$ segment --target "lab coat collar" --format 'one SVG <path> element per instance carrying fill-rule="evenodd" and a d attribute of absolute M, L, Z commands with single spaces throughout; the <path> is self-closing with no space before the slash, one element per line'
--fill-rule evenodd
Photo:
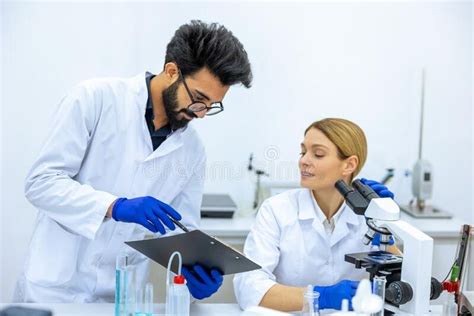
<path fill-rule="evenodd" d="M 313 219 L 317 217 L 315 210 L 312 200 L 313 199 L 311 190 L 307 189 L 306 189 L 301 192 L 299 200 L 298 217 L 299 220 L 302 220 Z"/>
<path fill-rule="evenodd" d="M 145 162 L 150 160 L 164 156 L 179 148 L 183 145 L 183 133 L 187 128 L 181 128 L 171 133 L 165 141 L 145 159 Z M 132 83 L 133 89 L 136 94 L 136 99 L 135 103 L 139 108 L 144 117 L 146 110 L 148 96 L 148 92 L 146 84 L 146 73 L 144 72 L 132 78 Z M 147 125 L 143 123 L 143 134 L 145 138 L 152 149 L 151 139 L 149 140 L 150 136 Z M 145 123 L 145 119 L 143 118 L 143 119 Z"/>
<path fill-rule="evenodd" d="M 299 206 L 298 219 L 303 220 L 312 219 L 316 218 L 322 223 L 326 219 L 324 214 L 317 203 L 313 195 L 311 190 L 305 189 L 302 193 L 299 200 Z M 338 221 L 340 220 L 351 224 L 356 225 L 360 222 L 356 214 L 343 202 L 336 214 L 337 220 Z"/>
<path fill-rule="evenodd" d="M 304 190 L 300 196 L 299 203 L 299 211 L 298 216 L 299 220 L 304 220 L 313 219 L 313 227 L 320 236 L 329 241 L 330 247 L 333 246 L 350 233 L 349 225 L 359 225 L 359 218 L 344 202 L 339 209 L 336 215 L 337 216 L 334 231 L 328 240 L 323 224 L 323 222 L 326 218 L 320 209 L 313 196 L 313 195 L 310 189 Z M 320 217 L 318 214 L 320 212 Z"/>
<path fill-rule="evenodd" d="M 318 233 L 323 240 L 327 240 L 327 235 L 326 235 L 324 227 L 322 223 L 318 218 L 316 214 L 315 206 L 312 200 L 313 198 L 311 190 L 305 189 L 300 192 L 298 200 L 298 219 L 303 221 L 306 220 L 312 220 L 312 225 L 313 229 Z"/>
<path fill-rule="evenodd" d="M 333 232 L 330 239 L 330 247 L 332 247 L 348 235 L 351 231 L 348 225 L 359 225 L 360 221 L 356 214 L 343 202 L 343 208 L 339 210 L 340 216 L 336 224 Z"/>
<path fill-rule="evenodd" d="M 174 151 L 183 146 L 183 139 L 182 141 L 183 135 L 183 131 L 186 129 L 180 129 L 171 133 L 165 141 L 154 151 L 145 159 L 145 162 L 150 160 L 164 156 Z"/>
<path fill-rule="evenodd" d="M 135 103 L 144 114 L 146 110 L 147 101 L 148 97 L 148 91 L 146 85 L 146 72 L 143 72 L 136 76 L 132 78 L 131 78 L 133 90 L 137 96 L 137 99 Z"/>

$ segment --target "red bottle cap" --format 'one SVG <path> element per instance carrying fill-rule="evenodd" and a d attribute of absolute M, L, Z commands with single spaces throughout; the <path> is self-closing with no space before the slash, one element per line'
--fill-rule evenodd
<path fill-rule="evenodd" d="M 185 279 L 183 275 L 177 275 L 175 276 L 174 277 L 174 284 L 183 284 L 185 283 Z"/>
<path fill-rule="evenodd" d="M 442 284 L 444 290 L 449 292 L 450 293 L 457 293 L 459 290 L 459 282 L 455 281 L 444 281 Z"/>

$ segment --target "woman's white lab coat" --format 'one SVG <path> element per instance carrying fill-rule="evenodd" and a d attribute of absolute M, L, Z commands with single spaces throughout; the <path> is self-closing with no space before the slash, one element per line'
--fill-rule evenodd
<path fill-rule="evenodd" d="M 258 212 L 255 223 L 245 243 L 244 254 L 249 258 L 262 266 L 262 269 L 236 275 L 234 279 L 234 288 L 237 300 L 242 309 L 258 305 L 267 291 L 277 283 L 290 286 L 303 287 L 310 285 L 332 285 L 344 279 L 359 280 L 369 275 L 363 270 L 356 270 L 354 265 L 344 261 L 344 254 L 366 251 L 370 251 L 370 246 L 365 246 L 362 242 L 362 238 L 367 230 L 364 217 L 358 216 L 344 203 L 338 211 L 334 231 L 328 235 L 323 225 L 324 216 L 309 189 L 297 189 L 288 191 L 268 199 L 263 203 Z"/>
<path fill-rule="evenodd" d="M 148 96 L 144 73 L 132 78 L 125 79 L 113 78 L 92 80 L 81 83 L 61 101 L 48 138 L 26 179 L 25 196 L 39 210 L 24 269 L 18 280 L 14 300 L 20 302 L 113 302 L 115 290 L 115 262 L 117 254 L 125 249 L 130 255 L 129 263 L 136 266 L 138 281 L 143 284 L 148 273 L 148 260 L 124 244 L 124 241 L 142 239 L 148 231 L 140 225 L 118 222 L 104 217 L 109 206 L 118 197 L 130 198 L 149 195 L 170 204 L 182 214 L 184 226 L 197 228 L 199 222 L 205 164 L 205 152 L 201 141 L 192 127 L 175 131 L 154 152 L 144 115 Z"/>

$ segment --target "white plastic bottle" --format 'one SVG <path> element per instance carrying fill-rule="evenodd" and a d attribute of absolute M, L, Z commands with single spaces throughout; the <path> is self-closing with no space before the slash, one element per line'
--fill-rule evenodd
<path fill-rule="evenodd" d="M 458 315 L 458 307 L 455 301 L 455 298 L 454 293 L 448 292 L 447 300 L 446 301 L 443 306 L 443 315 L 446 316 L 454 316 Z"/>
<path fill-rule="evenodd" d="M 189 291 L 185 283 L 185 279 L 183 275 L 181 275 L 182 258 L 180 252 L 174 252 L 170 257 L 168 264 L 166 280 L 166 316 L 189 316 L 190 312 L 190 296 Z M 178 258 L 178 275 L 174 276 L 172 283 L 170 285 L 171 264 L 175 256 L 179 257 Z"/>
<path fill-rule="evenodd" d="M 185 279 L 182 275 L 178 275 L 173 277 L 173 284 L 170 285 L 169 290 L 168 297 L 167 295 L 166 314 L 168 316 L 189 316 L 190 312 L 190 296 L 189 291 L 185 283 Z"/>

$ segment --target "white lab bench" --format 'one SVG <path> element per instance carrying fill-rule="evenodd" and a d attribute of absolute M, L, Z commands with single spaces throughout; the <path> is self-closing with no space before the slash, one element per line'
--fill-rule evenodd
<path fill-rule="evenodd" d="M 201 219 L 201 230 L 226 242 L 233 244 L 243 244 L 255 219 L 255 216 L 248 216 L 244 217 L 235 217 L 231 219 L 223 219 L 205 218 Z M 464 222 L 457 218 L 447 219 L 420 219 L 414 218 L 402 212 L 400 218 L 418 228 L 430 236 L 435 239 L 449 239 L 453 238 L 457 240 L 459 237 L 459 233 Z"/>
<path fill-rule="evenodd" d="M 53 313 L 53 316 L 93 316 L 114 315 L 114 304 L 109 304 L 106 303 L 102 304 L 0 304 L 0 310 L 10 305 L 20 305 L 29 308 L 33 308 L 49 310 Z M 262 314 L 247 313 L 241 310 L 237 304 L 191 304 L 190 313 L 191 316 L 220 316 L 224 315 L 229 316 L 251 316 L 264 315 Z M 153 316 L 161 315 L 165 315 L 165 304 L 155 304 Z M 442 306 L 436 305 L 431 307 L 431 311 L 430 315 L 436 316 L 441 315 L 442 310 Z M 333 311 L 327 311 L 325 310 L 320 313 L 324 315 L 326 314 L 330 315 Z M 293 315 L 297 315 L 300 313 L 296 313 Z"/>
<path fill-rule="evenodd" d="M 48 310 L 52 312 L 54 316 L 95 316 L 114 315 L 114 304 L 109 303 L 97 304 L 79 304 L 8 304 L 9 305 L 20 305 L 29 308 L 34 308 Z M 237 304 L 191 304 L 190 315 L 203 316 L 219 316 L 224 315 L 228 316 L 241 315 L 242 313 Z M 165 315 L 165 304 L 154 304 L 154 315 Z M 0 304 L 0 310 L 6 307 L 7 304 Z"/>

